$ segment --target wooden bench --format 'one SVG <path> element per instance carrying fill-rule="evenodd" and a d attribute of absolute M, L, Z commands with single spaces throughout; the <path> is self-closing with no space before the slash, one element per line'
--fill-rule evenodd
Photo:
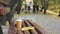
<path fill-rule="evenodd" d="M 9 27 L 9 32 L 8 32 L 9 34 L 16 34 L 17 33 L 17 34 L 48 34 L 46 31 L 44 31 L 45 30 L 40 27 L 40 26 L 35 23 L 32 20 L 22 20 L 22 22 L 18 21 L 18 23 L 16 22 L 16 31 L 15 31 L 15 25 L 14 25 L 14 22 L 11 23 L 10 27 Z M 27 31 L 22 31 L 22 29 L 23 27 L 34 27 L 34 30 L 27 30 Z M 18 23 L 20 23 L 20 25 Z M 13 31 L 12 33 L 11 31 Z M 14 32 L 16 32 L 16 33 L 14 33 Z M 12 29 L 14 29 L 12 30 Z M 19 26 L 20 26 L 20 27 Z M 12 28 L 11 27 L 12 27 Z M 20 29 L 20 30 L 19 29 Z M 13 30 L 14 30 L 14 31 Z M 16 32 L 17 31 L 17 32 Z"/>

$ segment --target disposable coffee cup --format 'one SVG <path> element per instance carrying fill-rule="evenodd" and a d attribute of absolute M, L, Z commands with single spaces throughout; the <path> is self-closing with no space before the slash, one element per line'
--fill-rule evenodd
<path fill-rule="evenodd" d="M 19 19 L 17 21 L 16 19 L 17 30 L 21 30 L 22 28 L 22 21 L 23 20 Z"/>

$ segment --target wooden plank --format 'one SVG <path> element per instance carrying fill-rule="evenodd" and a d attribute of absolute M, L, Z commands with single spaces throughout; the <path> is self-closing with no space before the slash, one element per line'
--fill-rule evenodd
<path fill-rule="evenodd" d="M 30 32 L 28 31 L 24 31 L 24 34 L 30 34 Z M 24 22 L 23 20 L 23 27 L 27 27 L 26 26 Z"/>
<path fill-rule="evenodd" d="M 28 21 L 31 25 L 35 27 L 35 28 L 39 34 L 49 34 L 47 32 L 38 25 L 31 20 L 28 20 Z"/>
<path fill-rule="evenodd" d="M 24 23 L 28 26 L 31 27 L 32 27 L 26 19 Z M 36 30 L 34 29 L 35 30 L 31 30 L 31 34 L 38 34 Z"/>

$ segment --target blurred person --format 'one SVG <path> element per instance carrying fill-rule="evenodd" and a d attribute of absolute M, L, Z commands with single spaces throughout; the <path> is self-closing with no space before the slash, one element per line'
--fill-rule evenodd
<path fill-rule="evenodd" d="M 22 4 L 22 0 L 10 0 L 10 2 L 9 2 L 11 10 L 12 10 L 15 4 L 18 3 L 17 8 L 16 6 L 17 11 L 16 9 L 18 15 L 19 13 L 20 15 L 20 12 Z"/>
<path fill-rule="evenodd" d="M 25 11 L 26 9 L 25 13 L 29 12 L 28 11 L 27 5 L 25 5 Z"/>
<path fill-rule="evenodd" d="M 28 7 L 28 11 L 30 14 L 30 11 L 31 7 L 29 5 Z"/>
<path fill-rule="evenodd" d="M 27 2 L 26 5 L 26 12 L 29 13 L 30 13 L 31 7 L 32 2 Z"/>
<path fill-rule="evenodd" d="M 35 13 L 35 3 L 33 6 L 33 13 Z"/>
<path fill-rule="evenodd" d="M 39 9 L 39 5 L 35 4 L 33 6 L 33 13 L 37 13 L 36 12 L 38 13 Z"/>
<path fill-rule="evenodd" d="M 39 5 L 36 5 L 36 8 L 38 14 L 39 9 Z"/>
<path fill-rule="evenodd" d="M 22 0 L 9 0 L 9 2 L 10 12 L 6 15 L 7 17 L 7 19 L 9 22 L 10 25 L 10 22 L 14 16 L 15 11 L 14 10 L 14 6 L 17 2 L 18 3 L 17 10 L 17 14 L 20 14 L 21 6 Z"/>
<path fill-rule="evenodd" d="M 2 21 L 2 16 L 0 15 L 0 34 L 4 34 L 3 33 L 1 25 Z M 2 5 L 0 4 L 0 12 L 1 14 L 2 8 L 1 9 Z"/>
<path fill-rule="evenodd" d="M 46 10 L 48 9 L 48 5 L 49 5 L 47 1 L 45 2 L 44 3 L 44 4 L 41 9 L 40 11 L 41 13 L 43 9 L 44 10 L 44 14 L 46 14 Z"/>

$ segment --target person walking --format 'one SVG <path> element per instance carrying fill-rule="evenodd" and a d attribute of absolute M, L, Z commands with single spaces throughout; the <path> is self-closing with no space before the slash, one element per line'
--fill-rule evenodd
<path fill-rule="evenodd" d="M 48 5 L 49 5 L 47 1 L 45 1 L 44 4 L 41 9 L 40 11 L 41 13 L 43 9 L 44 10 L 44 14 L 46 14 L 46 10 L 48 9 Z"/>

